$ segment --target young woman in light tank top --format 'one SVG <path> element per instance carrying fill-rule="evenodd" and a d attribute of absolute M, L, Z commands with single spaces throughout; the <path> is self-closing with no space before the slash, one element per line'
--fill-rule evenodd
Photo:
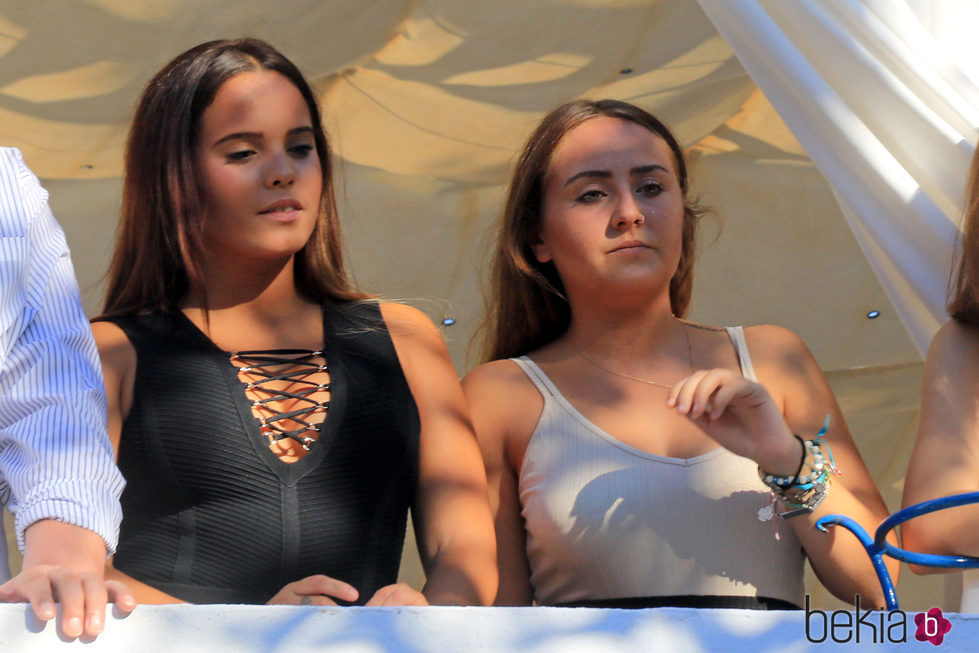
<path fill-rule="evenodd" d="M 831 593 L 851 603 L 859 593 L 862 605 L 883 605 L 883 594 L 859 541 L 844 532 L 819 533 L 813 525 L 823 514 L 843 512 L 871 531 L 888 512 L 856 448 L 825 379 L 803 342 L 779 326 L 718 329 L 683 320 L 690 298 L 698 208 L 691 197 L 682 150 L 665 126 L 642 109 L 620 101 L 574 101 L 551 112 L 529 139 L 513 175 L 496 252 L 484 363 L 463 380 L 487 467 L 496 526 L 500 575 L 498 605 L 686 606 L 788 609 L 803 604 L 802 568 L 806 557 Z"/>

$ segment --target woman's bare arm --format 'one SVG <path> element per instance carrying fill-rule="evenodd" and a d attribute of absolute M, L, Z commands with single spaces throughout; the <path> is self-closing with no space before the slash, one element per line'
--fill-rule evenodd
<path fill-rule="evenodd" d="M 418 409 L 421 425 L 418 485 L 413 513 L 419 550 L 427 578 L 423 594 L 431 604 L 489 604 L 496 593 L 498 578 L 495 562 L 495 545 L 484 469 L 465 400 L 454 368 L 438 332 L 427 318 L 417 310 L 400 304 L 384 303 L 381 310 Z M 378 591 L 405 596 L 405 589 L 394 591 L 382 589 Z"/>
<path fill-rule="evenodd" d="M 518 475 L 524 449 L 541 410 L 541 405 L 521 406 L 520 396 L 539 398 L 537 391 L 531 386 L 529 393 L 521 392 L 521 387 L 531 385 L 526 377 L 515 364 L 509 361 L 496 361 L 479 366 L 463 379 L 463 388 L 469 403 L 486 470 L 497 543 L 497 563 L 500 575 L 498 592 L 493 604 L 503 606 L 523 606 L 533 604 L 533 591 L 530 582 L 530 569 L 526 551 L 526 536 L 518 492 Z"/>
<path fill-rule="evenodd" d="M 927 356 L 922 386 L 922 405 L 917 439 L 911 457 L 904 487 L 903 505 L 908 506 L 927 500 L 962 493 L 979 491 L 979 330 L 950 321 L 940 329 L 933 340 Z M 945 510 L 917 518 L 905 523 L 901 528 L 903 546 L 910 550 L 936 554 L 979 556 L 979 504 Z M 916 573 L 949 571 L 941 568 L 912 566 Z"/>

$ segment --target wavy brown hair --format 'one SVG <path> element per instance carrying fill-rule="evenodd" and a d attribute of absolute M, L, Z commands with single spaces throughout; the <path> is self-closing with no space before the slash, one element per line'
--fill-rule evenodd
<path fill-rule="evenodd" d="M 331 154 L 314 92 L 294 64 L 270 45 L 256 38 L 205 42 L 177 56 L 149 81 L 139 100 L 127 142 L 121 216 L 112 260 L 107 275 L 107 288 L 103 315 L 161 310 L 174 312 L 191 287 L 202 287 L 204 196 L 196 158 L 202 115 L 224 82 L 240 73 L 261 69 L 276 72 L 290 80 L 302 94 L 309 110 L 322 177 L 322 198 L 319 217 L 307 244 L 295 254 L 294 281 L 297 291 L 305 298 L 318 303 L 328 299 L 362 299 L 368 296 L 354 290 L 344 270 L 341 236 L 332 177 Z"/>
<path fill-rule="evenodd" d="M 484 339 L 481 358 L 485 361 L 522 355 L 552 342 L 567 330 L 571 317 L 562 282 L 553 264 L 538 262 L 531 247 L 538 241 L 543 214 L 543 182 L 553 154 L 561 140 L 572 130 L 588 120 L 602 116 L 620 119 L 638 124 L 663 139 L 672 151 L 684 203 L 681 252 L 678 267 L 670 281 L 669 294 L 673 313 L 680 318 L 685 314 L 691 298 L 696 241 L 697 223 L 704 212 L 690 195 L 685 157 L 679 144 L 666 125 L 643 109 L 625 102 L 607 99 L 598 101 L 578 100 L 559 106 L 548 114 L 529 138 L 513 172 L 493 259 L 491 285 L 483 327 Z"/>
<path fill-rule="evenodd" d="M 979 326 L 979 148 L 977 148 L 972 160 L 968 177 L 962 234 L 960 238 L 954 270 L 950 282 L 949 301 L 947 307 L 949 315 L 958 322 L 968 325 Z"/>

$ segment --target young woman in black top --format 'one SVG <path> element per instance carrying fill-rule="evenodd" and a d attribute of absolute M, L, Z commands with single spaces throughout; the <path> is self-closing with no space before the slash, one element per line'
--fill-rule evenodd
<path fill-rule="evenodd" d="M 111 434 L 127 481 L 121 542 L 109 576 L 126 580 L 141 602 L 448 604 L 488 603 L 496 591 L 495 550 L 484 472 L 456 375 L 436 329 L 418 312 L 404 305 L 378 302 L 352 289 L 344 271 L 327 142 L 313 93 L 294 65 L 267 43 L 246 39 L 205 43 L 178 56 L 150 81 L 139 103 L 128 143 L 122 218 L 110 275 L 104 314 L 93 326 L 104 364 Z M 396 581 L 409 505 L 428 582 L 421 593 Z"/>

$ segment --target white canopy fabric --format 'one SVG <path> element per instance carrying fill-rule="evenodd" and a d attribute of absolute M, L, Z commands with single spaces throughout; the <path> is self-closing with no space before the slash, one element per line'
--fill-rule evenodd
<path fill-rule="evenodd" d="M 700 0 L 707 14 L 828 181 L 856 238 L 922 355 L 936 329 L 945 321 L 944 294 L 949 272 L 949 252 L 956 235 L 967 170 L 979 127 L 979 90 L 904 0 L 845 0 L 821 3 L 790 3 L 761 0 Z M 970 31 L 977 13 L 975 3 L 934 3 L 957 14 L 962 31 Z"/>
<path fill-rule="evenodd" d="M 691 317 L 712 324 L 778 323 L 795 331 L 808 343 L 838 396 L 852 431 L 890 507 L 896 509 L 916 424 L 921 363 L 920 346 L 940 316 L 955 208 L 969 153 L 968 119 L 935 128 L 952 155 L 934 154 L 926 136 L 909 136 L 905 113 L 873 119 L 893 129 L 883 138 L 865 113 L 889 87 L 879 75 L 862 99 L 808 105 L 806 119 L 828 131 L 822 112 L 843 107 L 858 117 L 846 120 L 856 144 L 880 142 L 871 152 L 908 147 L 876 173 L 869 157 L 858 183 L 879 193 L 884 213 L 918 225 L 902 205 L 929 209 L 927 249 L 908 248 L 909 236 L 873 221 L 855 238 L 827 181 L 833 166 L 816 155 L 844 156 L 804 140 L 795 119 L 783 122 L 699 5 L 689 0 L 375 0 L 332 2 L 310 0 L 0 0 L 0 144 L 19 147 L 49 189 L 55 211 L 66 230 L 89 314 L 96 314 L 118 209 L 123 143 L 134 103 L 144 82 L 174 55 L 204 40 L 251 35 L 266 39 L 295 61 L 317 87 L 339 164 L 342 216 L 352 269 L 364 289 L 416 303 L 437 322 L 452 316 L 456 323 L 443 331 L 460 373 L 475 363 L 466 348 L 483 310 L 481 284 L 510 166 L 528 133 L 549 108 L 576 97 L 614 97 L 638 103 L 667 121 L 688 148 L 695 190 L 718 215 L 703 222 Z M 790 15 L 794 10 L 826 14 L 829 3 L 764 3 L 766 34 L 793 27 L 791 40 L 806 35 Z M 811 84 L 828 94 L 847 87 L 845 76 L 820 69 L 818 40 L 793 59 L 815 69 Z M 836 191 L 855 226 L 873 212 L 851 187 L 841 181 Z M 824 19 L 835 52 L 848 42 L 834 25 L 843 7 Z M 925 608 L 934 605 L 935 583 L 911 590 Z M 855 36 L 863 4 L 850 1 L 846 27 Z M 912 103 L 919 124 L 933 125 L 932 114 Z M 948 123 L 955 111 L 942 104 L 938 115 Z M 910 339 L 899 316 L 915 326 Z M 905 273 L 905 261 L 923 276 Z M 902 25 L 915 17 L 902 10 Z"/>

